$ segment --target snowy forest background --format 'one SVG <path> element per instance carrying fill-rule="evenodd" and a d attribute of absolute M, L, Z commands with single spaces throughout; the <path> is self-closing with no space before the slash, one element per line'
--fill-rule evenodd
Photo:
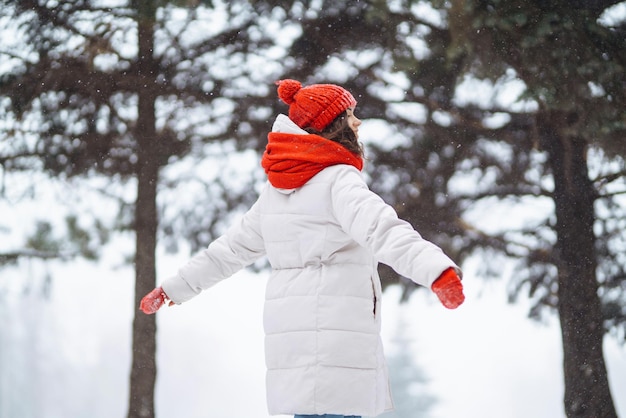
<path fill-rule="evenodd" d="M 468 299 L 457 311 L 444 311 L 429 294 L 385 268 L 384 332 L 398 411 L 388 417 L 613 417 L 626 414 L 626 260 L 625 256 L 626 2 L 563 0 L 304 1 L 96 0 L 4 0 L 0 2 L 0 214 L 0 417 L 265 417 L 261 314 L 266 264 L 260 263 L 186 304 L 149 316 L 138 313 L 138 300 L 193 253 L 209 243 L 252 203 L 265 178 L 258 161 L 274 116 L 287 108 L 276 99 L 274 81 L 283 78 L 342 84 L 356 95 L 368 160 L 365 171 L 370 186 L 421 232 L 463 265 Z"/>

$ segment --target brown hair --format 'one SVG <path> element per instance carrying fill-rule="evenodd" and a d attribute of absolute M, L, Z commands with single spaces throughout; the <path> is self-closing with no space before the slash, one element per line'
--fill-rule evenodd
<path fill-rule="evenodd" d="M 358 142 L 356 135 L 348 123 L 348 113 L 345 111 L 338 116 L 321 131 L 319 131 L 310 127 L 304 129 L 310 133 L 319 135 L 325 138 L 336 142 L 340 144 L 357 156 L 362 157 L 364 153 L 362 144 Z"/>

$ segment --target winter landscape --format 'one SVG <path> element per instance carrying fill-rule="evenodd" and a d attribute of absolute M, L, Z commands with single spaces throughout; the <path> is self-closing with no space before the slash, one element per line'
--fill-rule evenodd
<path fill-rule="evenodd" d="M 626 2 L 614 0 L 585 1 L 331 1 L 87 0 L 0 2 L 0 237 L 0 418 L 207 418 L 266 418 L 263 306 L 269 268 L 263 259 L 190 301 L 146 316 L 139 309 L 139 299 L 222 233 L 251 206 L 267 179 L 259 163 L 275 116 L 288 110 L 276 97 L 275 80 L 291 78 L 307 83 L 340 83 L 355 95 L 365 158 L 364 177 L 371 188 L 427 238 L 443 248 L 462 267 L 466 303 L 447 311 L 429 289 L 416 287 L 393 272 L 383 270 L 382 331 L 396 409 L 382 418 L 611 418 L 626 415 L 626 130 Z"/>

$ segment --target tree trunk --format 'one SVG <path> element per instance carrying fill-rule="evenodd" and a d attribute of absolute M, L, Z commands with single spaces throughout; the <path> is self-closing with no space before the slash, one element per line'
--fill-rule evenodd
<path fill-rule="evenodd" d="M 154 418 L 154 392 L 156 380 L 156 315 L 144 315 L 138 309 L 141 298 L 154 288 L 156 279 L 156 267 L 155 254 L 158 222 L 156 201 L 158 177 L 161 161 L 156 148 L 155 105 L 156 92 L 153 85 L 156 73 L 153 52 L 154 39 L 153 30 L 154 15 L 150 9 L 149 2 L 138 1 L 138 79 L 143 80 L 138 86 L 138 116 L 135 136 L 137 143 L 137 196 L 135 210 L 135 226 L 136 238 L 135 271 L 136 278 L 134 303 L 135 317 L 133 322 L 132 343 L 132 359 L 128 418 Z"/>
<path fill-rule="evenodd" d="M 566 415 L 570 418 L 612 418 L 617 416 L 610 391 L 603 353 L 603 323 L 600 300 L 597 291 L 594 224 L 594 203 L 597 195 L 588 175 L 586 157 L 587 144 L 585 140 L 574 135 L 568 136 L 568 116 L 555 112 L 545 112 L 538 115 L 538 126 L 541 143 L 549 156 L 548 162 L 554 177 L 554 199 L 556 216 L 558 285 L 558 311 L 562 330 L 565 391 L 564 402 Z"/>
<path fill-rule="evenodd" d="M 138 162 L 139 166 L 135 218 L 136 244 L 135 265 L 135 296 L 134 301 L 135 315 L 133 323 L 132 360 L 130 386 L 130 397 L 128 418 L 154 418 L 154 391 L 156 379 L 156 315 L 146 315 L 137 310 L 142 297 L 154 288 L 156 275 L 155 258 L 157 220 L 156 205 L 156 188 L 158 172 L 158 166 L 149 157 L 149 153 L 138 151 Z M 145 146 L 140 140 L 140 150 Z"/>

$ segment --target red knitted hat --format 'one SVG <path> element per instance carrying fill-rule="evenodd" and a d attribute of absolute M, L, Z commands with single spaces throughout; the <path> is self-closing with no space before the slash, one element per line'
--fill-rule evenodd
<path fill-rule="evenodd" d="M 289 118 L 301 128 L 311 127 L 319 131 L 321 131 L 337 117 L 343 112 L 350 107 L 356 106 L 356 101 L 352 94 L 343 88 L 339 86 L 331 84 L 318 84 L 302 87 L 301 83 L 295 80 L 286 79 L 275 82 L 278 86 L 278 95 L 281 100 L 289 105 Z"/>

